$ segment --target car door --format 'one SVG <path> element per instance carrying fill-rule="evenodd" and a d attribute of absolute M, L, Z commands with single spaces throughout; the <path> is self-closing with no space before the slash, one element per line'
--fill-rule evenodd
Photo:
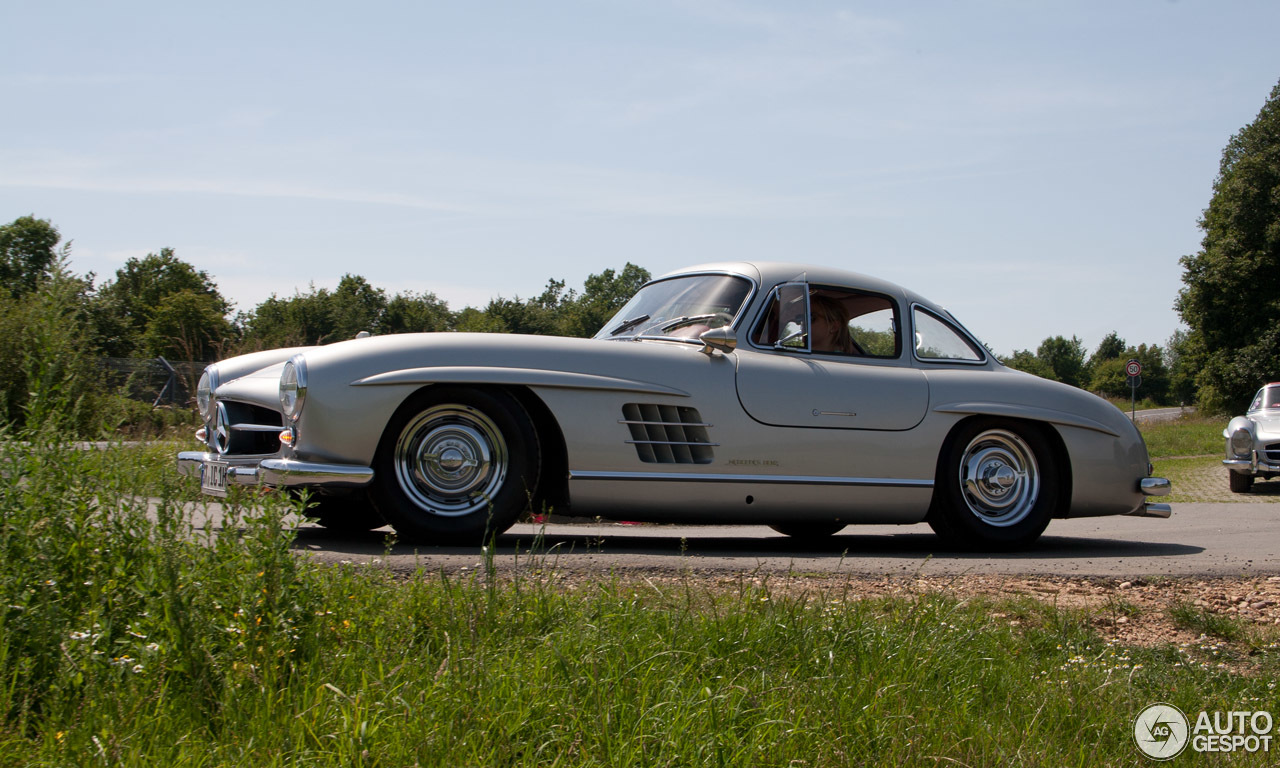
<path fill-rule="evenodd" d="M 901 337 L 902 311 L 894 297 L 838 286 L 817 286 L 799 281 L 777 286 L 747 345 L 740 346 L 736 380 L 738 397 L 745 412 L 757 421 L 771 426 L 855 430 L 907 431 L 922 421 L 928 409 L 929 387 L 924 373 L 908 364 Z M 820 307 L 837 306 L 849 334 L 825 349 L 813 332 L 824 328 Z"/>

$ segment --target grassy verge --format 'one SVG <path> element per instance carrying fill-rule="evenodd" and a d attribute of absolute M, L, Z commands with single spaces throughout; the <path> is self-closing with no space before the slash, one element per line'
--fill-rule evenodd
<path fill-rule="evenodd" d="M 1214 645 L 1212 654 L 1179 646 L 1126 647 L 1098 636 L 1092 614 L 1021 599 L 957 598 L 943 591 L 863 599 L 844 588 L 776 588 L 751 581 L 714 585 L 696 580 L 562 582 L 551 560 L 535 558 L 515 577 L 498 579 L 491 568 L 461 578 L 422 572 L 407 578 L 373 567 L 321 567 L 290 553 L 292 534 L 280 521 L 293 507 L 269 496 L 251 518 L 231 500 L 229 531 L 215 537 L 190 524 L 192 490 L 175 482 L 168 448 L 78 452 L 40 440 L 5 445 L 7 471 L 0 495 L 0 765 L 809 765 L 1131 765 L 1139 760 L 1129 733 L 1135 713 L 1156 700 L 1186 709 L 1280 709 L 1274 683 L 1280 668 L 1273 632 L 1212 624 L 1191 606 L 1178 606 L 1177 622 L 1248 641 L 1248 655 Z"/>
<path fill-rule="evenodd" d="M 1175 420 L 1139 424 L 1139 426 L 1152 459 L 1179 457 L 1214 457 L 1220 460 L 1224 449 L 1222 431 L 1225 426 L 1225 420 L 1200 417 L 1186 417 Z"/>

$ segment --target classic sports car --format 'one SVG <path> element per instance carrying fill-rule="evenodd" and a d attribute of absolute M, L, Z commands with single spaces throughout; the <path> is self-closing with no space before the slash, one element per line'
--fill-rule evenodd
<path fill-rule="evenodd" d="M 1169 481 L 1153 477 L 1142 437 L 1121 411 L 1089 393 L 1004 367 L 947 312 L 932 302 L 886 281 L 826 268 L 764 263 L 698 265 L 648 282 L 592 339 L 457 333 L 411 334 L 363 338 L 315 347 L 258 352 L 211 364 L 200 381 L 198 399 L 207 450 L 180 453 L 178 467 L 216 496 L 235 485 L 311 488 L 315 518 L 333 528 L 370 529 L 389 522 L 401 536 L 427 543 L 475 543 L 504 530 L 529 509 L 638 521 L 765 524 L 793 536 L 827 536 L 852 523 L 928 524 L 951 545 L 999 549 L 1029 545 L 1053 518 L 1112 515 L 1169 517 L 1169 506 L 1147 501 L 1169 491 Z"/>
<path fill-rule="evenodd" d="M 1250 492 L 1255 478 L 1267 479 L 1280 476 L 1280 383 L 1270 383 L 1260 389 L 1248 409 L 1246 415 L 1233 418 L 1223 433 L 1226 443 L 1226 458 L 1223 463 L 1228 469 L 1229 490 L 1236 493 Z"/>

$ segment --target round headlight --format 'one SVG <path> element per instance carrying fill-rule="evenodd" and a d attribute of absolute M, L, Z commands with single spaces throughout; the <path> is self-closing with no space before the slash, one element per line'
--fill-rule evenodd
<path fill-rule="evenodd" d="M 1232 453 L 1237 457 L 1246 458 L 1252 454 L 1254 443 L 1253 434 L 1247 429 L 1243 428 L 1239 428 L 1232 432 L 1230 439 L 1230 445 Z"/>
<path fill-rule="evenodd" d="M 306 393 L 306 367 L 304 359 L 301 355 L 296 355 L 284 364 L 279 385 L 279 395 L 282 411 L 287 418 L 296 422 L 304 404 Z"/>
<path fill-rule="evenodd" d="M 199 412 L 203 420 L 207 422 L 210 416 L 212 403 L 219 381 L 216 366 L 209 366 L 205 370 L 199 380 L 196 391 L 196 401 Z"/>

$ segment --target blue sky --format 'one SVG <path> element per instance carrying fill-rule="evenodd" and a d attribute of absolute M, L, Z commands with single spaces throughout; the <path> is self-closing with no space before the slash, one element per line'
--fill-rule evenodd
<path fill-rule="evenodd" d="M 761 259 L 831 264 L 897 281 L 946 306 L 997 352 L 1033 348 L 1046 336 L 1076 334 L 1092 349 L 1112 329 L 1131 343 L 1163 343 L 1179 324 L 1172 305 L 1181 283 L 1178 258 L 1199 248 L 1197 220 L 1208 202 L 1222 149 L 1231 135 L 1254 118 L 1280 76 L 1280 3 L 1144 0 L 1121 2 L 696 2 L 692 0 L 411 3 L 94 3 L 5 3 L 0 25 L 0 223 L 28 214 L 51 220 L 72 245 L 72 269 L 108 277 L 128 259 L 167 247 L 210 274 L 239 310 L 355 272 L 388 291 L 433 291 L 456 309 L 497 296 L 535 296 L 553 276 L 578 286 L 588 274 L 634 262 L 656 273 L 710 260 Z"/>

